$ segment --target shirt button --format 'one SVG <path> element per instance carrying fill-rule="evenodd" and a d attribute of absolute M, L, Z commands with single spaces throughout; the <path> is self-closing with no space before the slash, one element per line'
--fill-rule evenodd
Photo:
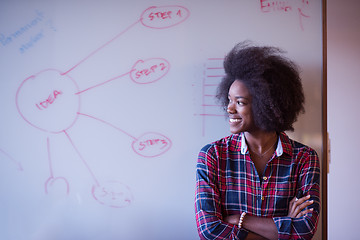
<path fill-rule="evenodd" d="M 268 179 L 265 175 L 263 178 L 264 182 L 265 181 Z"/>
<path fill-rule="evenodd" d="M 261 200 L 265 200 L 265 197 L 263 196 L 262 195 Z"/>

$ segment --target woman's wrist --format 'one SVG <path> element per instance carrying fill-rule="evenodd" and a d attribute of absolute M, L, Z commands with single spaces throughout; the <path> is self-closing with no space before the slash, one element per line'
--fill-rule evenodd
<path fill-rule="evenodd" d="M 246 215 L 246 212 L 242 212 L 241 216 L 240 214 L 238 225 L 239 229 L 241 229 L 243 225 L 244 219 Z"/>

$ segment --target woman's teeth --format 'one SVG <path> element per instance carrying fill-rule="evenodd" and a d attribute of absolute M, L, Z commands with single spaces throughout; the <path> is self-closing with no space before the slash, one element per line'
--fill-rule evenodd
<path fill-rule="evenodd" d="M 232 123 L 236 122 L 240 122 L 240 119 L 230 119 L 229 121 Z"/>

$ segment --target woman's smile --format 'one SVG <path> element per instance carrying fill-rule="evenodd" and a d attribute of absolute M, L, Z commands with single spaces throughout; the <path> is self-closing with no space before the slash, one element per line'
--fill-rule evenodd
<path fill-rule="evenodd" d="M 231 123 L 237 123 L 241 121 L 241 119 L 239 118 L 230 118 L 229 121 Z"/>

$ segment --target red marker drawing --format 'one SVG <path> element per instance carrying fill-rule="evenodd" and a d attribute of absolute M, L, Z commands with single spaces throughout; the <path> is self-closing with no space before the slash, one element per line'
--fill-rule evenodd
<path fill-rule="evenodd" d="M 56 184 L 58 185 L 62 183 L 63 184 L 65 185 L 65 191 L 68 196 L 69 192 L 69 184 L 67 179 L 63 177 L 60 176 L 56 177 L 54 175 L 51 157 L 50 141 L 48 137 L 47 140 L 47 146 L 48 158 L 50 174 L 50 177 L 46 180 L 45 185 L 45 192 L 47 195 L 50 191 L 50 187 L 51 188 Z"/>
<path fill-rule="evenodd" d="M 6 152 L 0 148 L 0 153 L 1 153 L 0 155 L 6 156 L 4 157 L 9 160 L 16 165 L 17 169 L 17 170 L 22 171 L 23 171 L 23 168 L 20 162 L 16 161 L 13 157 Z"/>
<path fill-rule="evenodd" d="M 299 18 L 299 22 L 301 30 L 304 31 L 303 20 L 305 18 L 310 18 L 310 16 L 309 15 L 305 13 L 307 8 L 309 8 L 310 4 L 310 0 L 299 0 L 291 2 L 287 1 L 271 0 L 260 0 L 260 8 L 261 12 L 265 13 L 274 12 L 284 12 L 288 13 L 292 12 L 294 14 L 298 14 Z M 301 6 L 298 6 L 300 1 L 301 1 Z"/>
<path fill-rule="evenodd" d="M 54 69 L 46 69 L 23 80 L 16 93 L 16 107 L 21 117 L 30 125 L 42 131 L 52 134 L 64 134 L 89 173 L 93 180 L 92 196 L 100 203 L 112 207 L 124 207 L 130 204 L 133 198 L 130 189 L 124 184 L 118 181 L 110 181 L 104 184 L 100 183 L 98 179 L 79 150 L 69 134 L 68 130 L 73 127 L 77 121 L 79 116 L 83 116 L 94 119 L 112 127 L 130 137 L 129 145 L 131 144 L 133 151 L 140 156 L 148 158 L 156 157 L 165 153 L 171 148 L 172 144 L 169 138 L 159 133 L 151 132 L 146 133 L 138 138 L 133 136 L 124 130 L 103 120 L 87 114 L 81 113 L 81 94 L 97 88 L 115 80 L 126 78 L 130 78 L 135 84 L 152 84 L 163 78 L 170 71 L 170 63 L 164 58 L 157 57 L 137 60 L 133 65 L 129 71 L 118 75 L 82 90 L 80 90 L 76 81 L 68 75 L 89 59 L 94 57 L 100 51 L 111 44 L 140 23 L 145 27 L 156 29 L 161 29 L 170 28 L 180 24 L 189 18 L 190 12 L 186 7 L 172 5 L 174 6 L 162 6 L 150 7 L 141 13 L 140 18 L 108 41 L 90 53 L 73 66 L 65 71 Z M 56 184 L 64 184 L 66 193 L 69 194 L 70 188 L 69 183 L 66 178 L 59 176 L 55 176 L 51 158 L 50 141 L 48 137 L 47 141 L 48 159 L 50 176 L 45 182 L 45 192 L 48 193 L 50 189 Z"/>

